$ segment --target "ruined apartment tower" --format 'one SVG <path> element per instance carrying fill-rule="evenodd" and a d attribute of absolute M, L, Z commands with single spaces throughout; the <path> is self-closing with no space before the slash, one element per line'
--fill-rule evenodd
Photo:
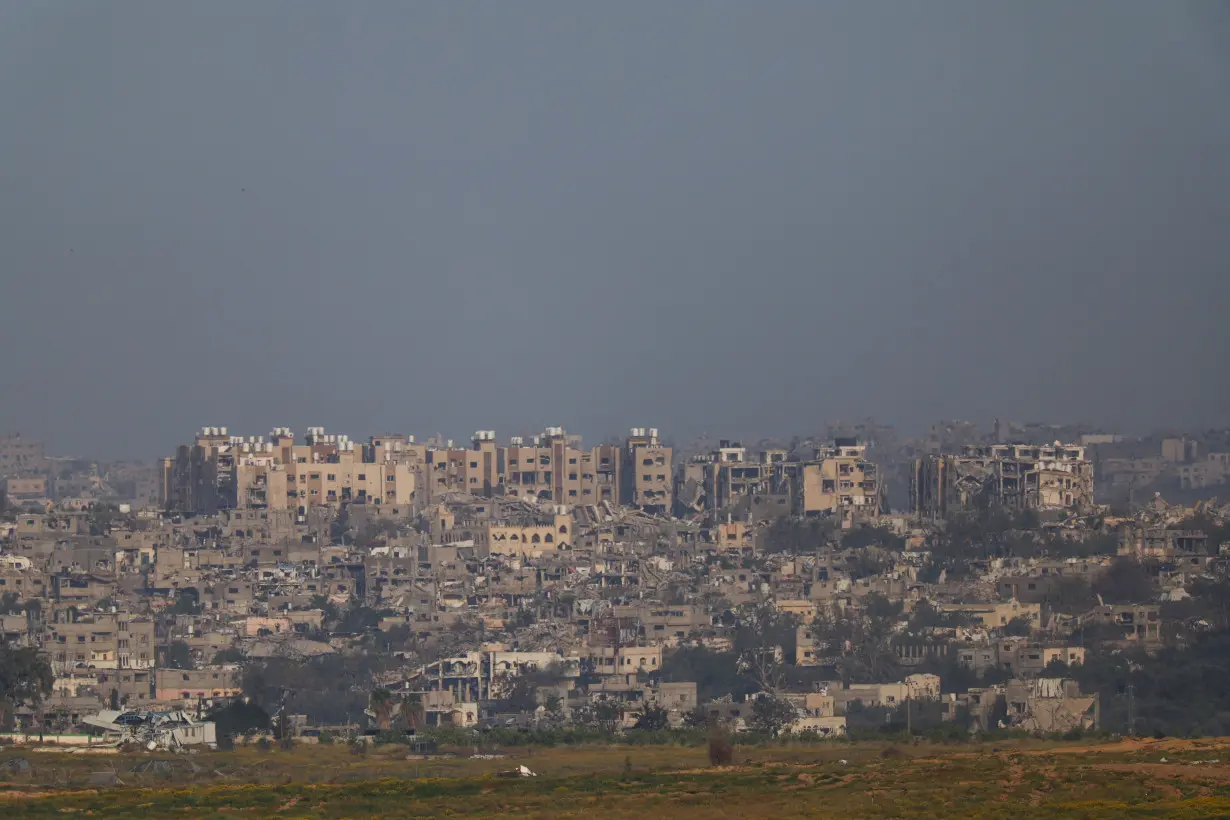
<path fill-rule="evenodd" d="M 416 442 L 413 436 L 386 433 L 360 445 L 345 435 L 326 434 L 323 427 L 311 427 L 300 444 L 289 428 L 275 428 L 269 436 L 231 436 L 226 427 L 204 427 L 191 445 L 179 446 L 175 456 L 163 459 L 161 496 L 166 510 L 191 515 L 212 514 L 220 510 L 289 510 L 302 519 L 311 508 L 357 503 L 402 510 L 429 505 L 447 494 L 463 493 L 479 497 L 503 496 L 572 505 L 610 504 L 636 507 L 648 513 L 668 513 L 673 504 L 672 449 L 662 444 L 656 428 L 634 428 L 624 443 L 581 449 L 579 436 L 568 435 L 562 427 L 547 427 L 541 436 L 511 438 L 508 447 L 497 444 L 494 430 L 476 431 L 469 447 L 435 446 Z"/>
<path fill-rule="evenodd" d="M 356 446 L 347 436 L 328 434 L 320 427 L 309 428 L 301 444 L 288 428 L 274 428 L 267 442 L 263 436 L 232 436 L 225 427 L 204 427 L 191 445 L 180 446 L 175 456 L 162 460 L 162 497 L 166 510 L 187 514 L 212 514 L 220 510 L 292 510 L 303 517 L 309 508 L 350 502 L 408 506 L 413 501 L 415 489 L 415 466 L 421 458 L 412 444 L 375 439 L 369 444 Z"/>
<path fill-rule="evenodd" d="M 1018 444 L 966 444 L 959 455 L 943 454 L 930 455 L 914 461 L 911 477 L 911 511 L 921 519 L 938 520 L 951 514 L 1000 507 L 1011 510 L 1065 510 L 1079 515 L 1089 511 L 1093 504 L 1093 465 L 1086 457 L 1084 446 L 1057 443 L 1045 446 Z"/>
<path fill-rule="evenodd" d="M 866 445 L 852 438 L 836 438 L 833 443 L 817 446 L 810 460 L 790 460 L 786 449 L 763 450 L 756 459 L 750 458 L 747 449 L 739 441 L 722 440 L 712 452 L 695 456 L 680 469 L 680 515 L 706 513 L 711 520 L 760 521 L 788 515 L 837 517 L 843 524 L 873 522 L 882 512 L 882 497 L 877 465 L 866 460 Z"/>

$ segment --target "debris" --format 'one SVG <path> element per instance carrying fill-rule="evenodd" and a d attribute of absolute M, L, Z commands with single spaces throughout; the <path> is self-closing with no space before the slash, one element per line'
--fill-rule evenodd
<path fill-rule="evenodd" d="M 104 710 L 97 714 L 85 717 L 82 722 L 87 726 L 102 731 L 106 739 L 138 743 L 151 752 L 160 748 L 178 750 L 188 745 L 204 744 L 212 748 L 216 746 L 216 728 L 213 722 L 197 720 L 183 710 L 163 711 L 149 711 L 139 710 L 123 712 Z"/>
<path fill-rule="evenodd" d="M 535 777 L 538 775 L 523 764 L 514 769 L 503 771 L 499 773 L 499 777 L 506 777 L 510 778 L 519 777 Z"/>

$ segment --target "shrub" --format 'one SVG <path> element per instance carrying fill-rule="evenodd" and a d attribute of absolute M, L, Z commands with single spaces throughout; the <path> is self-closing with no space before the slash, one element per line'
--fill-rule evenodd
<path fill-rule="evenodd" d="M 711 766 L 726 766 L 731 765 L 733 758 L 733 744 L 729 734 L 722 726 L 716 726 L 709 732 L 708 743 L 708 755 Z"/>
<path fill-rule="evenodd" d="M 888 746 L 881 751 L 880 756 L 883 759 L 897 759 L 905 756 L 904 752 L 899 748 L 895 746 Z"/>

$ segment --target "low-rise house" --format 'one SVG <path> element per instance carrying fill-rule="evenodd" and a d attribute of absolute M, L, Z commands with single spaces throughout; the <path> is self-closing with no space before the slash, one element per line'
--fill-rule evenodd
<path fill-rule="evenodd" d="M 1159 606 L 1154 604 L 1124 604 L 1122 605 L 1101 605 L 1078 617 L 1076 622 L 1080 627 L 1089 624 L 1101 624 L 1120 630 L 1124 641 L 1151 644 L 1161 643 L 1161 611 Z"/>
<path fill-rule="evenodd" d="M 235 697 L 242 694 L 241 675 L 240 667 L 236 665 L 216 665 L 196 670 L 162 669 L 155 670 L 155 699 L 160 702 L 193 701 Z"/>
<path fill-rule="evenodd" d="M 1003 627 L 1013 620 L 1019 618 L 1026 618 L 1034 629 L 1041 624 L 1041 605 L 1036 603 L 1023 603 L 1014 599 L 1003 603 L 972 603 L 940 604 L 937 609 L 946 613 L 958 613 L 968 616 L 974 623 L 990 628 Z"/>
<path fill-rule="evenodd" d="M 1031 678 L 1041 675 L 1050 664 L 1057 662 L 1068 666 L 1084 664 L 1085 648 L 1076 646 L 1035 642 L 1024 639 L 1002 639 L 996 643 L 998 665 L 1009 670 L 1018 677 Z"/>

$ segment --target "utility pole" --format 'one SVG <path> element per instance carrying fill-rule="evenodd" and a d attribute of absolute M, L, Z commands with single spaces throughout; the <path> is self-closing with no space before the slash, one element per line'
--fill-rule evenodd
<path fill-rule="evenodd" d="M 907 720 L 907 733 L 912 739 L 912 700 L 907 692 L 906 700 Z"/>

